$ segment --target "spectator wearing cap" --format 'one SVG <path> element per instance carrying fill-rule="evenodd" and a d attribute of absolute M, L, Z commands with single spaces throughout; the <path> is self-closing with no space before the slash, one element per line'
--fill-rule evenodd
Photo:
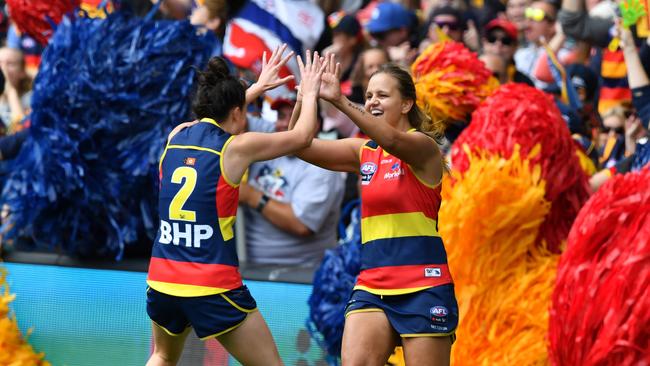
<path fill-rule="evenodd" d="M 377 45 L 386 49 L 398 46 L 410 41 L 412 28 L 417 25 L 415 14 L 400 4 L 387 1 L 379 3 L 373 10 L 370 18 L 366 25 L 366 30 L 370 35 Z"/>
<path fill-rule="evenodd" d="M 256 162 L 249 167 L 248 183 L 241 183 L 239 200 L 244 212 L 248 262 L 264 264 L 280 264 L 291 265 L 320 263 L 326 249 L 334 247 L 337 241 L 336 232 L 344 186 L 344 180 L 342 174 L 322 169 L 292 156 L 284 156 L 270 161 Z M 278 118 L 275 124 L 259 119 L 249 117 L 249 130 L 259 132 L 287 131 L 295 101 L 295 93 L 277 99 L 271 104 L 271 108 L 277 111 Z"/>
<path fill-rule="evenodd" d="M 330 53 L 335 53 L 338 62 L 341 64 L 342 73 L 341 77 L 342 87 L 345 89 L 344 83 L 349 79 L 355 64 L 360 54 L 366 46 L 363 37 L 361 25 L 354 15 L 346 14 L 342 11 L 330 15 L 327 20 L 332 32 L 332 45 L 326 48 L 322 53 L 326 55 Z M 347 90 L 351 89 L 348 85 Z"/>
<path fill-rule="evenodd" d="M 494 55 L 502 57 L 507 63 L 506 67 L 505 82 L 518 82 L 533 86 L 533 82 L 524 74 L 517 70 L 514 58 L 518 43 L 518 31 L 516 25 L 506 20 L 497 18 L 489 22 L 485 27 L 483 42 L 483 52 L 487 55 Z"/>

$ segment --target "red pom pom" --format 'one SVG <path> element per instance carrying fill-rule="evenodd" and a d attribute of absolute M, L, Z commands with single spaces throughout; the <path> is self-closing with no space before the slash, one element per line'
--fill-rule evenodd
<path fill-rule="evenodd" d="M 550 311 L 549 344 L 550 357 L 554 365 L 607 366 L 650 365 L 650 168 L 637 172 L 614 177 L 596 192 L 581 210 L 570 233 L 566 252 L 561 257 Z"/>
<path fill-rule="evenodd" d="M 563 241 L 567 236 L 576 215 L 589 195 L 588 177 L 581 168 L 574 144 L 567 126 L 551 97 L 536 89 L 523 84 L 507 84 L 483 102 L 473 114 L 471 123 L 461 134 L 452 147 L 452 161 L 454 168 L 464 172 L 469 166 L 468 158 L 462 148 L 463 144 L 467 144 L 472 152 L 487 151 L 509 158 L 514 150 L 515 145 L 520 145 L 523 157 L 530 154 L 531 166 L 540 164 L 542 168 L 542 176 L 546 183 L 546 199 L 552 203 L 551 210 L 540 230 L 540 239 L 545 241 L 550 251 L 559 253 Z"/>
<path fill-rule="evenodd" d="M 47 44 L 48 39 L 52 35 L 53 31 L 51 22 L 58 24 L 64 15 L 72 11 L 80 5 L 80 0 L 50 0 L 46 1 L 38 0 L 6 0 L 9 9 L 10 17 L 20 32 L 27 34 L 43 45 Z"/>

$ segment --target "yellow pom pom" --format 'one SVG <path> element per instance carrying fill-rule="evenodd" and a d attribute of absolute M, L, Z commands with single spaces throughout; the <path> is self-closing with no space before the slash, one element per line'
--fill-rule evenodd
<path fill-rule="evenodd" d="M 539 165 L 531 166 L 528 157 L 521 157 L 518 145 L 508 160 L 495 155 L 482 154 L 470 156 L 469 169 L 463 173 L 452 171 L 453 183 L 444 185 L 443 202 L 440 212 L 440 232 L 445 242 L 460 309 L 460 320 L 456 342 L 452 350 L 452 365 L 534 365 L 547 363 L 546 337 L 548 326 L 548 309 L 559 257 L 547 251 L 537 243 L 539 229 L 550 209 L 550 202 L 545 199 L 545 186 Z M 465 147 L 469 157 L 469 149 Z"/>

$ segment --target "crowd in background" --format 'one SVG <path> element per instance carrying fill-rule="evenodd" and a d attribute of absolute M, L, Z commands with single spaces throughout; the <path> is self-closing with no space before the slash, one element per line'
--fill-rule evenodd
<path fill-rule="evenodd" d="M 628 29 L 621 26 L 619 6 L 614 0 L 406 0 L 401 1 L 331 0 L 304 1 L 274 0 L 275 6 L 301 6 L 312 27 L 303 31 L 308 34 L 301 38 L 290 25 L 276 32 L 294 32 L 287 37 L 303 47 L 335 54 L 342 67 L 341 83 L 343 92 L 352 101 L 363 105 L 369 77 L 384 63 L 393 62 L 408 68 L 427 45 L 447 39 L 461 43 L 477 54 L 499 83 L 526 83 L 553 96 L 584 159 L 583 165 L 593 176 L 592 183 L 594 190 L 613 173 L 627 171 L 638 144 L 646 144 L 650 114 L 650 41 L 647 23 Z M 262 263 L 294 263 L 317 262 L 325 249 L 336 244 L 336 226 L 340 208 L 357 197 L 357 180 L 310 166 L 296 158 L 287 157 L 251 166 L 248 184 L 242 185 L 240 203 L 245 210 L 250 260 Z M 1 82 L 0 109 L 1 128 L 0 153 L 3 159 L 14 157 L 29 125 L 31 88 L 44 47 L 26 34 L 21 34 L 11 22 L 10 10 L 0 0 L 0 36 L 4 40 L 0 53 Z M 213 54 L 232 59 L 232 70 L 239 72 L 243 79 L 255 80 L 259 62 L 258 56 L 249 61 L 238 56 L 232 23 L 244 11 L 250 12 L 250 3 L 265 3 L 260 0 L 165 0 L 157 10 L 157 19 L 188 20 L 200 30 L 215 33 Z M 286 130 L 296 96 L 291 85 L 280 92 L 267 95 L 250 108 L 249 129 L 269 132 Z M 323 102 L 320 109 L 322 127 L 321 138 L 335 139 L 363 134 L 345 115 Z M 120 8 L 143 16 L 150 11 L 155 0 L 128 0 L 114 3 L 111 11 Z M 447 146 L 452 143 L 471 116 L 446 132 Z M 82 0 L 82 9 L 97 13 L 102 1 Z M 259 210 L 260 200 L 266 205 L 277 206 L 272 210 Z M 566 72 L 565 82 L 558 82 L 557 73 Z M 308 35 L 312 37 L 311 43 L 304 41 Z"/>

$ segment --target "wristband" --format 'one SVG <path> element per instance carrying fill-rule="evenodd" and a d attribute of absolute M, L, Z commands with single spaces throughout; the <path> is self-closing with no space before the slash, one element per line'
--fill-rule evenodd
<path fill-rule="evenodd" d="M 259 212 L 261 213 L 269 201 L 271 199 L 265 194 L 263 194 L 260 198 L 260 199 L 255 209 Z"/>

